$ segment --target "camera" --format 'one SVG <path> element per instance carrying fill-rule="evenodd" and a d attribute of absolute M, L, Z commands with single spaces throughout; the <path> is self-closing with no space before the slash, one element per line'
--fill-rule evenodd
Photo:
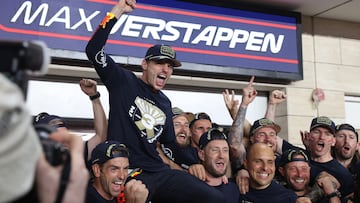
<path fill-rule="evenodd" d="M 26 96 L 28 79 L 28 75 L 43 75 L 47 73 L 49 62 L 50 64 L 50 56 L 45 43 L 41 41 L 20 41 L 0 40 L 0 52 L 1 58 L 0 73 L 4 74 L 8 78 L 13 82 L 17 84 L 21 89 L 25 97 Z"/>
<path fill-rule="evenodd" d="M 20 99 L 26 99 L 28 80 L 29 75 L 45 75 L 50 61 L 50 56 L 45 43 L 38 41 L 8 41 L 0 40 L 0 52 L 1 56 L 0 69 L 0 75 L 5 84 L 10 84 L 1 90 L 1 95 L 5 95 L 9 94 L 13 98 L 19 99 L 19 94 L 24 97 Z M 71 157 L 68 148 L 60 143 L 50 139 L 50 135 L 58 129 L 47 124 L 45 125 L 33 125 L 40 141 L 43 153 L 48 163 L 53 166 L 63 165 L 60 178 L 60 183 L 57 196 L 55 202 L 61 202 L 70 176 L 71 166 Z M 18 138 L 23 136 L 27 138 L 21 146 L 31 147 L 32 144 L 38 144 L 36 137 L 33 139 L 31 132 L 25 133 L 31 126 L 26 126 L 29 114 L 25 109 L 24 101 L 16 101 L 9 100 L 10 102 L 4 103 L 5 109 L 0 109 L 1 121 L 7 119 L 6 115 L 11 113 L 16 116 L 12 116 L 19 119 L 18 125 L 23 124 L 28 128 L 23 131 L 18 131 L 14 128 L 10 128 L 16 136 L 11 142 L 21 142 Z M 12 198 L 18 198 L 11 202 L 15 203 L 26 202 L 39 202 L 36 184 L 32 184 L 32 188 L 25 188 L 18 193 L 23 196 L 16 196 L 19 194 L 8 195 Z M 29 169 L 37 170 L 34 166 L 36 159 L 30 159 L 31 155 L 27 156 L 31 161 Z M 15 173 L 26 180 L 26 173 L 24 177 L 23 171 L 14 169 Z M 8 129 L 7 122 L 0 122 L 0 128 Z M 16 169 L 21 169 L 21 164 L 18 163 L 16 158 L 14 165 Z M 21 93 L 8 82 L 16 84 L 21 89 Z M 35 179 L 29 177 L 27 180 L 29 183 Z M 11 102 L 15 102 L 17 106 L 12 106 Z M 21 119 L 17 114 L 23 113 Z M 18 153 L 20 158 L 25 154 Z M 24 169 L 28 166 L 24 164 Z M 12 155 L 9 157 L 17 157 Z M 9 164 L 8 162 L 5 169 Z M 28 192 L 25 194 L 22 192 Z"/>
<path fill-rule="evenodd" d="M 57 166 L 62 164 L 68 159 L 70 155 L 68 149 L 62 144 L 53 140 L 49 139 L 50 134 L 58 130 L 54 127 L 50 125 L 44 124 L 35 124 L 34 127 L 39 137 L 41 145 L 42 145 L 43 151 L 45 155 L 46 160 L 53 166 Z"/>
<path fill-rule="evenodd" d="M 18 85 L 22 91 L 24 98 L 26 97 L 28 80 L 28 75 L 37 75 L 35 76 L 46 75 L 50 61 L 50 57 L 49 52 L 45 43 L 41 41 L 22 41 L 0 40 L 0 54 L 2 57 L 0 68 L 0 73 L 3 74 L 14 83 Z M 49 139 L 49 135 L 56 130 L 53 126 L 40 124 L 34 126 L 40 140 L 47 160 L 51 165 L 55 166 L 63 164 L 68 155 L 68 150 L 61 144 L 53 140 Z"/>

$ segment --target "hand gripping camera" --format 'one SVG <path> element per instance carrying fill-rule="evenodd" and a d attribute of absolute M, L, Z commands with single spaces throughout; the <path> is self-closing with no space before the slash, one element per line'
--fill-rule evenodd
<path fill-rule="evenodd" d="M 0 67 L 0 74 L 4 75 L 21 88 L 24 98 L 26 98 L 28 79 L 28 75 L 43 75 L 47 73 L 49 62 L 50 64 L 50 56 L 45 43 L 38 41 L 14 41 L 0 40 L 0 54 L 1 58 Z M 49 139 L 49 135 L 55 130 L 49 126 L 35 126 L 35 129 L 40 139 L 45 156 L 47 160 L 51 165 L 56 166 L 62 164 L 63 166 L 59 188 L 55 203 L 56 202 L 61 202 L 68 182 L 71 166 L 71 158 L 68 150 L 61 144 Z M 29 194 L 30 197 L 34 191 L 33 189 Z"/>

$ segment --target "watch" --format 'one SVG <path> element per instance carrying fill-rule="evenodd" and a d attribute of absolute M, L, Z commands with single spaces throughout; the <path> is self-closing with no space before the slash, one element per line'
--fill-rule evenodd
<path fill-rule="evenodd" d="M 331 199 L 329 198 L 335 197 L 336 197 L 336 196 L 340 198 L 341 197 L 341 193 L 336 189 L 335 191 L 327 195 L 326 194 L 326 198 Z"/>
<path fill-rule="evenodd" d="M 97 91 L 98 92 L 94 95 L 93 96 L 89 96 L 90 100 L 94 100 L 100 97 L 100 93 Z"/>

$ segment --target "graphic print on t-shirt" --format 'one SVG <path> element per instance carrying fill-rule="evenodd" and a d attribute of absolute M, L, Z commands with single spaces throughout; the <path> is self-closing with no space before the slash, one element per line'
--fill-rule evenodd
<path fill-rule="evenodd" d="M 143 138 L 145 135 L 149 143 L 153 143 L 161 134 L 163 130 L 163 125 L 165 124 L 166 116 L 164 112 L 156 106 L 145 100 L 138 97 L 136 97 L 135 102 L 135 106 L 132 106 L 132 109 L 129 111 L 130 117 L 131 115 L 137 127 L 140 131 Z"/>

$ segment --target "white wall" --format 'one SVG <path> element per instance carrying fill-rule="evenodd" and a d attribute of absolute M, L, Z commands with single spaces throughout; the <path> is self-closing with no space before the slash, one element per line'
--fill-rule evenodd
<path fill-rule="evenodd" d="M 27 104 L 33 116 L 41 112 L 46 112 L 64 117 L 85 118 L 93 118 L 93 114 L 90 101 L 86 95 L 81 90 L 78 84 L 54 82 L 36 81 L 30 81 L 29 83 L 27 99 Z M 221 92 L 217 94 L 211 93 L 206 93 L 164 90 L 165 94 L 169 97 L 172 102 L 173 107 L 178 107 L 185 111 L 189 111 L 195 113 L 200 112 L 204 112 L 208 113 L 214 122 L 223 125 L 231 125 L 232 121 L 225 106 Z M 262 96 L 258 96 L 249 108 L 247 112 L 248 117 L 247 118 L 251 123 L 255 120 L 264 116 L 266 109 L 267 98 Z M 99 85 L 98 90 L 101 94 L 101 98 L 106 114 L 109 110 L 107 89 L 103 86 Z M 241 96 L 236 95 L 236 99 L 241 100 Z"/>

